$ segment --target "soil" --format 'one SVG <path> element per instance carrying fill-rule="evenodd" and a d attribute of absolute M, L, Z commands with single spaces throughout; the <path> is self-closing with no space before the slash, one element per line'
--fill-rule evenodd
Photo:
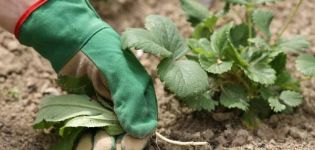
<path fill-rule="evenodd" d="M 301 149 L 310 150 L 315 149 L 315 79 L 303 82 L 302 86 L 305 99 L 304 104 L 298 108 L 293 114 L 276 114 L 265 120 L 262 120 L 260 127 L 255 130 L 248 129 L 242 125 L 237 112 L 216 113 L 198 112 L 194 112 L 179 103 L 174 96 L 165 91 L 163 84 L 156 77 L 156 72 L 155 68 L 159 60 L 151 55 L 143 54 L 140 59 L 150 74 L 154 77 L 159 106 L 159 123 L 158 132 L 167 137 L 174 140 L 187 141 L 208 141 L 210 144 L 206 146 L 182 147 L 166 143 L 153 137 L 149 149 L 174 150 L 181 150 L 244 149 L 268 149 L 272 150 L 283 149 Z M 59 95 L 63 93 L 60 88 L 56 85 L 55 80 L 57 77 L 48 62 L 38 55 L 33 49 L 20 45 L 12 35 L 0 29 L 0 130 L 0 150 L 43 150 L 47 149 L 58 141 L 58 137 L 48 131 L 37 131 L 32 128 L 32 124 L 41 98 L 46 95 Z M 138 27 L 143 26 L 143 21 L 146 15 L 151 14 L 159 14 L 167 16 L 175 21 L 183 35 L 187 36 L 191 33 L 192 29 L 186 21 L 178 2 L 174 0 L 122 0 L 112 1 L 109 9 L 107 1 L 95 0 L 93 3 L 102 16 L 120 32 L 129 27 Z M 288 37 L 295 34 L 301 34 L 308 38 L 312 43 L 312 47 L 308 52 L 315 53 L 315 3 L 311 0 L 306 0 L 298 15 L 293 21 L 285 35 Z M 272 27 L 272 31 L 278 31 L 289 14 L 289 10 L 297 3 L 293 1 L 286 0 L 275 5 L 268 5 L 276 14 Z M 221 2 L 212 4 L 211 9 L 215 9 L 221 6 Z M 289 63 L 288 68 L 294 68 L 293 63 Z M 294 61 L 294 56 L 290 56 L 289 62 Z M 295 73 L 298 78 L 301 74 Z"/>

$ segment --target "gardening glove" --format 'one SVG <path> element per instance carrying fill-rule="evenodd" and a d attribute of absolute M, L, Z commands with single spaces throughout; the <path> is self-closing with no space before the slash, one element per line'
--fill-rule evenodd
<path fill-rule="evenodd" d="M 114 138 L 108 135 L 105 131 L 101 130 L 98 130 L 94 136 L 92 133 L 86 133 L 82 135 L 75 150 L 114 150 L 112 149 L 119 150 L 141 150 L 145 148 L 146 144 L 150 137 L 138 139 L 128 135 L 119 136 L 116 140 L 116 144 Z"/>
<path fill-rule="evenodd" d="M 109 25 L 103 22 L 86 0 L 40 0 L 26 11 L 21 17 L 16 25 L 15 34 L 21 43 L 35 48 L 39 53 L 50 61 L 56 72 L 60 72 L 72 58 L 85 56 L 95 67 L 94 72 L 87 75 L 92 79 L 93 85 L 98 85 L 103 84 L 103 86 L 97 87 L 97 91 L 103 91 L 101 88 L 105 89 L 102 95 L 105 97 L 109 97 L 113 100 L 115 112 L 121 125 L 130 137 L 141 138 L 145 138 L 153 133 L 157 125 L 157 106 L 152 79 L 148 75 L 143 67 L 129 50 L 122 51 L 120 47 L 120 37 Z M 106 91 L 106 85 L 108 82 L 108 90 Z M 97 80 L 92 78 L 93 75 Z"/>
<path fill-rule="evenodd" d="M 143 138 L 135 138 L 127 134 L 122 135 L 117 137 L 116 142 L 114 138 L 110 136 L 105 132 L 101 130 L 94 135 L 91 133 L 87 133 L 82 136 L 79 141 L 77 147 L 76 145 L 76 150 L 88 150 L 86 149 L 93 150 L 111 150 L 114 146 L 118 150 L 141 150 L 145 147 L 147 142 L 150 138 L 150 136 Z M 81 52 L 78 52 L 62 69 L 59 73 L 62 75 L 81 76 L 87 75 L 91 80 L 96 91 L 101 95 L 110 101 L 110 94 L 108 89 L 107 82 L 104 78 L 99 72 L 98 70 L 88 57 Z"/>

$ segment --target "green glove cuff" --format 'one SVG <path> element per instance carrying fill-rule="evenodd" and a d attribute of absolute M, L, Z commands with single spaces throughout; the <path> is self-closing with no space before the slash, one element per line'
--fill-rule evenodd
<path fill-rule="evenodd" d="M 106 28 L 111 28 L 108 24 L 104 23 L 95 12 L 94 10 L 86 0 L 48 0 L 47 2 L 34 11 L 32 13 L 23 24 L 19 29 L 18 38 L 21 43 L 25 45 L 34 47 L 41 55 L 50 61 L 52 65 L 56 72 L 59 72 L 62 68 L 83 46 L 89 39 L 93 35 L 100 30 Z"/>
<path fill-rule="evenodd" d="M 153 132 L 157 125 L 157 106 L 152 79 L 148 75 L 143 67 L 130 51 L 122 51 L 119 35 L 107 24 L 102 21 L 91 7 L 89 3 L 85 0 L 48 0 L 46 3 L 33 12 L 28 19 L 24 22 L 19 31 L 19 38 L 20 42 L 26 45 L 34 47 L 38 52 L 49 60 L 54 68 L 57 72 L 80 50 L 91 59 L 105 77 L 107 79 L 114 104 L 114 110 L 122 126 L 130 135 L 141 138 Z"/>

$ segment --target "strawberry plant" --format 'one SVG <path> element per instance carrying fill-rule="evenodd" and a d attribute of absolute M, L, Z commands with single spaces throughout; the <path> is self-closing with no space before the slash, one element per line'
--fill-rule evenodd
<path fill-rule="evenodd" d="M 269 115 L 273 112 L 282 112 L 289 111 L 302 103 L 303 98 L 301 94 L 300 81 L 292 76 L 286 68 L 287 60 L 287 56 L 291 54 L 299 55 L 296 65 L 298 70 L 307 75 L 315 75 L 315 59 L 313 56 L 306 54 L 305 50 L 310 47 L 310 43 L 301 36 L 294 36 L 290 38 L 283 38 L 282 36 L 303 1 L 301 0 L 293 10 L 289 18 L 279 33 L 274 34 L 269 30 L 274 16 L 272 11 L 259 7 L 267 3 L 274 3 L 281 0 L 225 0 L 225 6 L 220 12 L 209 12 L 208 9 L 194 0 L 180 0 L 188 20 L 194 28 L 194 31 L 190 37 L 186 39 L 180 34 L 175 25 L 171 20 L 165 17 L 157 15 L 148 16 L 145 21 L 145 28 L 132 28 L 128 29 L 123 33 L 122 40 L 122 45 L 123 49 L 134 49 L 143 51 L 157 56 L 161 59 L 157 69 L 158 76 L 168 89 L 177 96 L 179 100 L 195 110 L 203 110 L 212 111 L 219 107 L 224 107 L 230 109 L 238 109 L 242 111 L 244 123 L 253 127 L 260 117 L 265 117 Z M 232 21 L 222 25 L 217 24 L 229 18 L 229 12 L 235 5 L 239 5 L 247 12 L 243 16 L 241 23 L 236 23 Z"/>

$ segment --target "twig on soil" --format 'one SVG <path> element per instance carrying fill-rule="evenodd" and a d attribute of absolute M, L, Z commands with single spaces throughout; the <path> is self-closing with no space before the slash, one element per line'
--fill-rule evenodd
<path fill-rule="evenodd" d="M 171 140 L 161 135 L 161 134 L 157 132 L 155 133 L 157 137 L 158 137 L 166 142 L 170 143 L 171 144 L 183 146 L 198 146 L 207 145 L 210 143 L 206 142 L 196 142 L 192 141 L 188 142 L 184 142 Z"/>

